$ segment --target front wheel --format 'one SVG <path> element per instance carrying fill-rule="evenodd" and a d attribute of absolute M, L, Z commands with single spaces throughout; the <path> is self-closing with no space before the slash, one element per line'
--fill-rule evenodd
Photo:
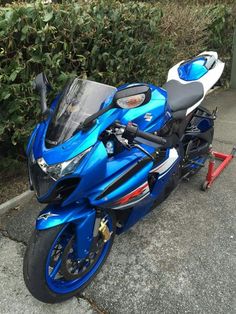
<path fill-rule="evenodd" d="M 79 294 L 92 280 L 99 271 L 104 263 L 109 253 L 113 243 L 115 232 L 115 218 L 113 212 L 105 212 L 102 221 L 106 221 L 107 226 L 111 235 L 110 239 L 106 243 L 101 230 L 97 235 L 86 258 L 79 260 L 75 257 L 75 227 L 72 223 L 68 224 L 60 225 L 56 227 L 41 231 L 35 230 L 32 235 L 27 247 L 24 259 L 24 265 L 23 270 L 25 283 L 32 295 L 39 300 L 46 303 L 54 303 L 61 302 L 70 298 L 75 295 Z"/>

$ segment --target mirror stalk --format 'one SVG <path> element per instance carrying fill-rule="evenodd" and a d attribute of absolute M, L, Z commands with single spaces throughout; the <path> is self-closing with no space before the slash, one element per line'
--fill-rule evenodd
<path fill-rule="evenodd" d="M 87 118 L 86 118 L 81 127 L 82 129 L 88 127 L 93 121 L 106 112 L 113 108 L 113 106 L 111 103 L 110 105 L 106 107 L 101 110 L 98 111 L 92 115 Z"/>
<path fill-rule="evenodd" d="M 48 115 L 51 111 L 47 106 L 47 93 L 50 89 L 51 91 L 51 85 L 50 85 L 46 76 L 44 73 L 41 73 L 37 75 L 34 81 L 34 87 L 38 92 L 40 96 L 40 103 L 42 114 L 44 119 L 47 119 Z"/>
<path fill-rule="evenodd" d="M 46 95 L 47 93 L 45 89 L 41 89 L 40 94 L 40 101 L 42 114 L 43 116 L 47 115 L 49 110 L 47 106 L 47 100 Z"/>

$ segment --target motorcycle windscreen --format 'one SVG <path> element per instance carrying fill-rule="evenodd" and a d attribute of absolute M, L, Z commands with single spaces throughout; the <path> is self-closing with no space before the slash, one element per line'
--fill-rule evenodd
<path fill-rule="evenodd" d="M 89 116 L 100 110 L 101 106 L 108 97 L 114 95 L 116 88 L 111 86 L 87 80 L 82 80 L 78 78 L 71 79 L 64 89 L 56 107 L 51 121 L 48 128 L 46 136 L 46 144 L 50 147 L 58 145 L 64 142 L 73 136 L 81 123 Z"/>

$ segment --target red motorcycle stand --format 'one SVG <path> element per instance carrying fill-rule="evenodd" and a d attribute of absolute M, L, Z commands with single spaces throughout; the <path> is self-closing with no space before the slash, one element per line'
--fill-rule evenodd
<path fill-rule="evenodd" d="M 210 155 L 208 168 L 208 172 L 206 178 L 206 179 L 201 186 L 201 190 L 205 191 L 210 188 L 215 179 L 216 179 L 227 166 L 234 157 L 235 157 L 236 153 L 236 147 L 234 147 L 231 153 L 232 154 L 226 154 L 210 150 Z M 216 159 L 221 160 L 221 162 L 219 166 L 215 169 L 215 163 Z"/>

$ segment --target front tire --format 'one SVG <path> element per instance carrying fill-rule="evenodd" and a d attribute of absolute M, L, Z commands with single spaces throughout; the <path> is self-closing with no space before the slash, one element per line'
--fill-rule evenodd
<path fill-rule="evenodd" d="M 77 271 L 71 272 L 72 279 L 68 275 L 68 270 L 62 271 L 60 270 L 68 266 L 68 261 L 72 261 L 73 247 L 70 243 L 73 243 L 73 224 L 68 224 L 60 225 L 49 229 L 40 231 L 36 229 L 33 233 L 28 244 L 24 258 L 23 273 L 26 286 L 33 296 L 39 300 L 46 303 L 56 303 L 61 302 L 81 293 L 84 289 L 93 279 L 99 271 L 105 262 L 113 243 L 115 232 L 115 216 L 110 212 L 105 216 L 108 217 L 108 223 L 109 229 L 112 233 L 111 237 L 107 242 L 102 244 L 102 248 L 99 248 L 98 253 L 88 262 L 87 258 L 82 266 L 78 266 L 80 262 L 75 261 L 76 263 Z M 89 252 L 95 254 L 96 251 L 92 252 Z M 66 255 L 64 252 L 67 250 Z"/>

